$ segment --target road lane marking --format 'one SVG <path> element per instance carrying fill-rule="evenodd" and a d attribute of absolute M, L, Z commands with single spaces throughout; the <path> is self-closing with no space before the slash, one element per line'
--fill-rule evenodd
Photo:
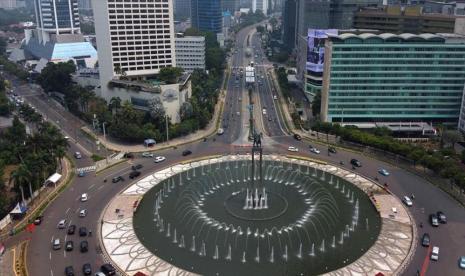
<path fill-rule="evenodd" d="M 96 189 L 99 190 L 103 188 L 104 186 L 103 184 L 102 186 L 99 186 L 99 188 Z"/>
<path fill-rule="evenodd" d="M 89 186 L 88 190 L 90 190 L 97 184 L 96 183 L 92 184 L 91 186 Z"/>
<path fill-rule="evenodd" d="M 68 208 L 65 213 L 66 214 L 69 212 L 70 208 Z"/>
<path fill-rule="evenodd" d="M 52 259 L 51 254 L 51 250 L 49 253 L 49 259 L 51 260 Z"/>
<path fill-rule="evenodd" d="M 52 236 L 51 241 L 52 244 L 54 240 L 54 236 Z"/>
<path fill-rule="evenodd" d="M 53 275 L 53 270 L 51 268 L 50 272 L 51 274 L 49 275 L 53 276 L 54 274 Z"/>

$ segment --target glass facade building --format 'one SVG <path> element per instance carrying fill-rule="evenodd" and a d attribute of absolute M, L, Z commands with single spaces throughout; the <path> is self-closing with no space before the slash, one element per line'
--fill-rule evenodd
<path fill-rule="evenodd" d="M 43 30 L 52 31 L 57 34 L 68 33 L 72 33 L 79 32 L 80 26 L 78 4 L 77 0 L 34 0 L 35 13 L 37 22 L 37 26 Z"/>
<path fill-rule="evenodd" d="M 430 122 L 457 122 L 459 116 L 465 80 L 465 37 L 452 34 L 422 34 L 418 35 L 408 34 L 395 35 L 388 33 L 377 35 L 367 33 L 359 35 L 347 33 L 329 38 L 326 42 L 323 79 L 321 116 L 323 121 L 332 122 L 405 122 L 419 121 Z"/>
<path fill-rule="evenodd" d="M 221 1 L 217 0 L 191 0 L 191 6 L 192 8 L 191 13 L 192 27 L 193 27 L 201 31 L 209 31 L 215 33 L 222 33 L 222 12 Z"/>

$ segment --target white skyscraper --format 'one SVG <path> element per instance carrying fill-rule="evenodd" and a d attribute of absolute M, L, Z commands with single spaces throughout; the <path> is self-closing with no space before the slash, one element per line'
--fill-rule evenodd
<path fill-rule="evenodd" d="M 180 36 L 175 38 L 176 60 L 177 66 L 183 68 L 185 71 L 190 73 L 197 69 L 205 70 L 205 37 L 201 36 Z"/>
<path fill-rule="evenodd" d="M 141 80 L 151 75 L 157 74 L 161 68 L 175 66 L 174 28 L 173 21 L 173 0 L 98 0 L 92 2 L 94 15 L 97 40 L 101 88 L 102 96 L 107 99 L 111 98 L 107 89 L 109 81 L 123 76 L 127 80 Z"/>

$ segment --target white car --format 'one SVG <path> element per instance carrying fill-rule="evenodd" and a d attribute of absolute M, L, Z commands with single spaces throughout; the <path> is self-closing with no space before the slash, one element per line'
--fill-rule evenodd
<path fill-rule="evenodd" d="M 86 202 L 88 199 L 88 194 L 87 193 L 83 193 L 81 196 L 80 200 L 82 201 L 80 202 Z"/>
<path fill-rule="evenodd" d="M 167 159 L 163 156 L 157 156 L 154 158 L 154 162 L 157 163 L 159 163 L 164 161 Z"/>
<path fill-rule="evenodd" d="M 320 154 L 320 150 L 316 149 L 318 148 L 313 147 L 311 149 L 310 147 L 310 152 L 317 154 Z"/>
<path fill-rule="evenodd" d="M 413 202 L 412 201 L 408 196 L 404 196 L 402 200 L 406 206 L 407 205 L 409 207 L 413 206 Z"/>
<path fill-rule="evenodd" d="M 291 146 L 289 146 L 288 149 L 288 151 L 294 152 L 298 152 L 299 151 L 298 148 Z"/>
<path fill-rule="evenodd" d="M 273 98 L 275 100 L 279 99 L 278 98 L 277 95 L 274 95 Z"/>
<path fill-rule="evenodd" d="M 80 209 L 79 216 L 80 217 L 85 217 L 87 214 L 87 209 L 82 209 L 81 211 Z"/>
<path fill-rule="evenodd" d="M 439 247 L 435 246 L 433 246 L 433 248 L 431 252 L 431 258 L 430 256 L 431 260 L 433 260 L 438 261 L 439 255 Z"/>
<path fill-rule="evenodd" d="M 382 175 L 385 176 L 389 176 L 390 174 L 387 170 L 382 168 L 382 170 L 381 168 L 378 172 Z"/>
<path fill-rule="evenodd" d="M 151 158 L 155 155 L 153 153 L 147 152 L 143 152 L 142 155 L 144 157 Z"/>
<path fill-rule="evenodd" d="M 265 116 L 267 113 L 266 109 L 264 108 L 262 111 L 262 112 Z"/>

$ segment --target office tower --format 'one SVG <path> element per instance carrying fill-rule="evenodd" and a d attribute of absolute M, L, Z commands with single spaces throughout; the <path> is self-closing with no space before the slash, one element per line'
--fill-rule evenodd
<path fill-rule="evenodd" d="M 185 72 L 189 72 L 190 73 L 196 69 L 205 70 L 205 37 L 201 36 L 184 36 L 180 35 L 175 38 L 175 43 L 176 63 L 177 67 L 183 68 Z"/>
<path fill-rule="evenodd" d="M 191 17 L 191 0 L 174 0 L 174 16 L 176 20 L 185 20 Z"/>
<path fill-rule="evenodd" d="M 298 9 L 298 0 L 287 0 L 284 5 L 283 18 L 283 43 L 291 50 L 295 48 L 296 42 L 295 38 L 296 38 L 297 19 Z"/>
<path fill-rule="evenodd" d="M 263 13 L 263 14 L 267 15 L 268 14 L 269 4 L 268 6 L 269 2 L 268 0 L 252 0 L 252 10 L 254 13 L 258 10 L 262 11 Z"/>
<path fill-rule="evenodd" d="M 228 11 L 232 13 L 235 11 L 239 10 L 239 0 L 221 0 L 222 2 L 222 11 Z"/>
<path fill-rule="evenodd" d="M 402 34 L 398 35 L 387 33 L 377 35 L 369 33 L 357 34 L 346 33 L 335 36 L 327 37 L 325 48 L 321 112 L 321 120 L 328 122 L 411 122 L 415 121 L 453 123 L 457 123 L 460 111 L 465 79 L 465 37 L 457 34 Z"/>
<path fill-rule="evenodd" d="M 201 31 L 209 31 L 215 33 L 222 33 L 222 9 L 220 0 L 192 0 L 191 3 L 192 8 L 191 11 L 192 27 L 196 28 Z"/>

